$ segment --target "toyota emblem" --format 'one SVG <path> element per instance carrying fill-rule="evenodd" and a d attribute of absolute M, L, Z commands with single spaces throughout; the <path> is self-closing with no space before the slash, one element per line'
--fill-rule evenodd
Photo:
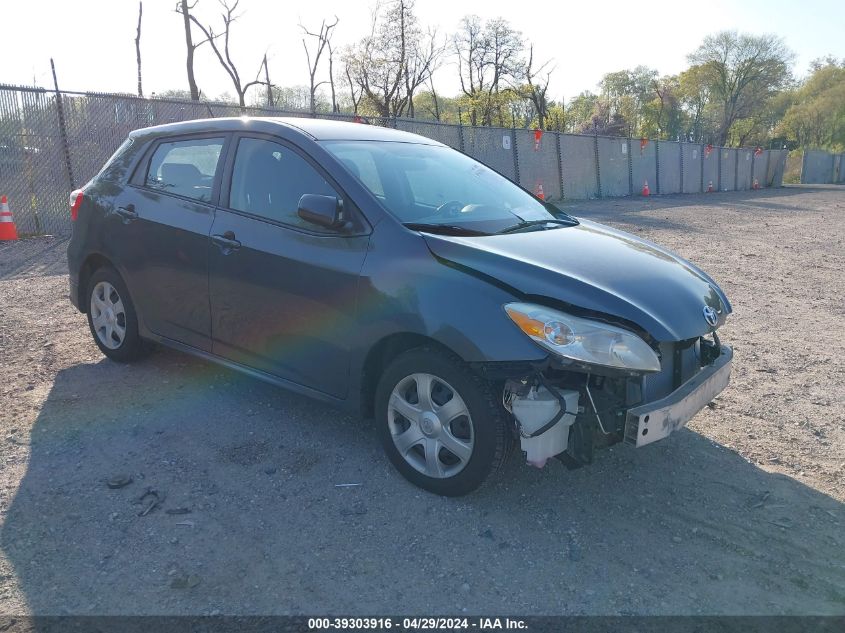
<path fill-rule="evenodd" d="M 710 306 L 705 306 L 703 309 L 703 314 L 704 318 L 708 325 L 715 328 L 718 324 L 719 319 L 718 314 L 716 310 Z"/>

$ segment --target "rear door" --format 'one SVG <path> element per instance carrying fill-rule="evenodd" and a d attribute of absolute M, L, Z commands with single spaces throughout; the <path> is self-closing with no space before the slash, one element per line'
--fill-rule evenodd
<path fill-rule="evenodd" d="M 208 243 L 219 186 L 227 134 L 164 138 L 155 141 L 145 154 L 124 194 L 119 197 L 108 217 L 109 227 L 108 241 L 127 278 L 127 283 L 146 327 L 156 334 L 210 352 L 210 311 L 208 301 Z"/>
<path fill-rule="evenodd" d="M 297 217 L 298 202 L 303 194 L 333 195 L 343 199 L 343 194 L 327 174 L 298 149 L 274 137 L 242 135 L 230 154 L 221 198 L 212 229 L 209 258 L 213 351 L 217 355 L 340 398 L 346 396 L 351 346 L 355 337 L 357 281 L 365 258 L 369 231 L 347 198 L 343 201 L 354 226 L 344 231 L 322 229 Z"/>

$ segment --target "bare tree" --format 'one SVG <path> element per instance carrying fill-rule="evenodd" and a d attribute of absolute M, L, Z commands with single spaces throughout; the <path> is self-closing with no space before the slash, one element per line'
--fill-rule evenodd
<path fill-rule="evenodd" d="M 192 14 L 189 14 L 190 20 L 202 31 L 223 68 L 230 77 L 241 107 L 245 106 L 245 95 L 248 89 L 255 85 L 262 85 L 266 83 L 259 78 L 262 65 L 260 63 L 254 80 L 244 83 L 238 70 L 231 57 L 230 46 L 230 35 L 232 26 L 239 16 L 235 13 L 239 4 L 240 0 L 236 0 L 230 4 L 230 0 L 219 0 L 220 4 L 223 9 L 221 16 L 223 23 L 223 32 L 215 34 L 213 27 L 204 25 Z M 222 50 L 216 41 L 219 37 L 223 38 Z"/>
<path fill-rule="evenodd" d="M 524 71 L 525 83 L 517 92 L 531 103 L 537 115 L 539 128 L 544 130 L 549 108 L 549 103 L 547 97 L 548 88 L 553 68 L 549 68 L 551 61 L 550 59 L 534 69 L 533 44 L 529 47 L 529 57 Z"/>
<path fill-rule="evenodd" d="M 344 70 L 345 74 L 346 83 L 349 88 L 354 115 L 358 115 L 359 111 L 359 107 L 362 97 L 363 92 L 356 81 L 352 77 L 352 72 L 350 64 L 350 58 L 346 57 Z"/>
<path fill-rule="evenodd" d="M 274 102 L 272 86 L 269 76 L 269 72 L 266 51 L 262 63 L 264 69 L 265 75 L 266 94 L 267 102 L 267 107 L 274 107 Z"/>
<path fill-rule="evenodd" d="M 498 96 L 504 86 L 509 82 L 515 83 L 519 80 L 522 67 L 521 57 L 524 47 L 521 33 L 512 28 L 508 22 L 501 17 L 487 22 L 485 32 L 492 75 L 487 94 L 488 111 L 485 125 L 492 125 L 492 113 L 494 109 L 498 113 L 499 125 L 504 126 L 503 102 Z"/>
<path fill-rule="evenodd" d="M 357 45 L 347 50 L 344 56 L 348 80 L 360 88 L 361 93 L 382 117 L 413 115 L 413 97 L 418 88 L 426 82 L 437 68 L 444 48 L 438 41 L 436 31 L 422 32 L 415 14 L 413 0 L 392 0 L 383 11 L 378 4 L 372 14 L 371 33 Z"/>
<path fill-rule="evenodd" d="M 492 125 L 494 112 L 498 114 L 500 125 L 504 124 L 504 111 L 500 93 L 511 90 L 507 84 L 515 84 L 520 78 L 523 66 L 522 57 L 524 45 L 521 33 L 511 27 L 507 21 L 501 18 L 490 20 L 485 24 L 475 15 L 463 17 L 458 33 L 453 37 L 462 91 L 470 102 L 470 118 L 473 125 L 478 124 L 479 114 L 483 125 Z"/>
<path fill-rule="evenodd" d="M 137 69 L 137 91 L 139 97 L 143 97 L 142 82 L 142 71 L 140 46 L 142 19 L 143 2 L 139 2 L 139 7 L 138 18 L 135 42 Z"/>
<path fill-rule="evenodd" d="M 481 19 L 477 15 L 466 16 L 462 19 L 460 29 L 454 36 L 453 41 L 455 49 L 462 92 L 470 101 L 470 122 L 474 127 L 478 123 L 477 119 L 479 110 L 478 97 L 485 88 L 485 74 L 488 65 L 486 53 L 486 46 Z"/>
<path fill-rule="evenodd" d="M 317 88 L 326 83 L 332 83 L 332 100 L 333 112 L 336 107 L 332 71 L 332 59 L 330 42 L 332 35 L 332 31 L 337 25 L 339 20 L 336 15 L 334 22 L 328 25 L 323 19 L 318 32 L 309 31 L 304 25 L 299 24 L 305 35 L 316 40 L 315 48 L 312 54 L 304 36 L 302 40 L 308 66 L 310 85 L 310 110 L 312 114 L 316 114 L 315 99 Z M 319 69 L 320 59 L 327 47 L 329 58 L 329 80 L 317 81 L 316 77 Z"/>
<path fill-rule="evenodd" d="M 334 60 L 334 52 L 330 42 L 327 43 L 328 51 L 329 73 L 329 79 L 331 96 L 332 108 L 332 113 L 339 113 L 340 109 L 337 102 L 334 72 L 333 68 Z"/>
<path fill-rule="evenodd" d="M 187 51 L 186 65 L 189 88 L 191 99 L 196 101 L 199 100 L 200 92 L 195 80 L 194 69 L 194 54 L 197 48 L 208 40 L 204 40 L 196 43 L 193 42 L 191 27 L 191 11 L 196 5 L 199 0 L 195 0 L 193 4 L 189 4 L 187 0 L 180 0 L 176 7 L 176 12 L 182 15 L 183 19 L 185 36 Z"/>
<path fill-rule="evenodd" d="M 344 58 L 348 79 L 360 88 L 362 99 L 365 95 L 380 116 L 389 117 L 397 112 L 401 99 L 401 91 L 404 75 L 405 53 L 403 43 L 404 39 L 397 36 L 404 27 L 392 19 L 396 17 L 394 11 L 388 11 L 388 16 L 381 16 L 381 6 L 376 5 L 372 14 L 370 34 L 354 47 L 348 49 Z M 399 12 L 404 13 L 404 0 L 398 0 L 397 5 Z"/>
<path fill-rule="evenodd" d="M 435 71 L 439 68 L 446 45 L 439 40 L 436 29 L 429 29 L 426 35 L 415 37 L 408 47 L 409 54 L 405 66 L 405 86 L 407 98 L 407 112 L 410 117 L 415 117 L 414 102 L 413 98 L 419 88 L 426 82 L 431 80 Z"/>
<path fill-rule="evenodd" d="M 429 111 L 436 121 L 441 121 L 441 115 L 439 101 L 438 96 L 436 92 L 433 80 L 433 77 L 429 76 L 429 84 L 430 90 L 432 97 L 432 105 L 433 107 L 429 109 Z"/>

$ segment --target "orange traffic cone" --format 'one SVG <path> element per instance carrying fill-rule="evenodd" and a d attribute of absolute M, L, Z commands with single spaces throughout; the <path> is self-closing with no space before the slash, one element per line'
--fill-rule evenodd
<path fill-rule="evenodd" d="M 0 196 L 0 241 L 5 241 L 18 240 L 18 235 L 7 200 L 7 196 Z"/>
<path fill-rule="evenodd" d="M 538 183 L 535 194 L 540 200 L 544 200 L 545 198 L 543 189 L 542 184 Z"/>
<path fill-rule="evenodd" d="M 754 178 L 752 187 L 754 190 L 758 190 L 760 187 L 759 183 L 757 178 Z"/>
<path fill-rule="evenodd" d="M 650 195 L 650 191 L 649 186 L 647 180 L 645 180 L 644 183 L 642 190 L 642 196 L 647 197 Z"/>
<path fill-rule="evenodd" d="M 713 186 L 713 182 L 711 181 L 713 180 L 709 181 L 708 187 L 706 191 L 707 192 L 712 192 L 714 191 Z"/>

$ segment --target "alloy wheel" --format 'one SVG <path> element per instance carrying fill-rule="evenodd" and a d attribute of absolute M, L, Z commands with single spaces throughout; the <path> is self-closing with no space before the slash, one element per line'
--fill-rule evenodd
<path fill-rule="evenodd" d="M 91 294 L 90 309 L 93 328 L 100 343 L 109 349 L 115 350 L 121 346 L 126 336 L 126 312 L 122 299 L 113 285 L 106 281 L 101 281 L 94 286 Z"/>
<path fill-rule="evenodd" d="M 429 373 L 414 373 L 400 380 L 394 388 L 388 401 L 388 424 L 393 442 L 403 459 L 416 470 L 430 477 L 437 478 L 452 477 L 464 469 L 472 456 L 475 438 L 472 420 L 467 406 L 456 390 L 443 380 Z"/>

